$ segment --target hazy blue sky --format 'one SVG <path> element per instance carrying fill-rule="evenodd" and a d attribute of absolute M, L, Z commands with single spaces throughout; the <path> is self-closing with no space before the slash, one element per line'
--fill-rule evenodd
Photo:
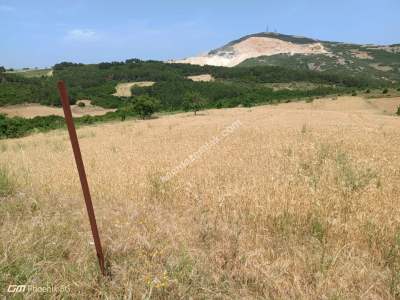
<path fill-rule="evenodd" d="M 48 0 L 42 1 L 0 0 L 0 64 L 9 67 L 17 67 L 50 66 L 61 61 L 71 61 L 89 63 L 104 61 L 119 60 L 136 57 L 146 59 L 160 59 L 181 58 L 205 52 L 246 34 L 264 31 L 268 23 L 271 31 L 275 29 L 282 33 L 301 35 L 326 40 L 362 43 L 376 43 L 383 44 L 400 43 L 400 0 L 280 0 L 275 1 L 249 0 L 245 1 L 225 0 L 204 0 L 198 1 L 170 0 L 118 1 Z"/>

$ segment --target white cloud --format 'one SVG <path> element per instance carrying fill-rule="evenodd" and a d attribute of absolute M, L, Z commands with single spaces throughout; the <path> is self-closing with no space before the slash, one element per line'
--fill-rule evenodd
<path fill-rule="evenodd" d="M 12 6 L 6 5 L 0 5 L 0 12 L 11 12 L 15 10 L 16 9 Z"/>
<path fill-rule="evenodd" d="M 74 29 L 69 31 L 68 31 L 65 37 L 66 40 L 81 41 L 85 42 L 98 40 L 99 39 L 99 35 L 94 31 L 89 29 Z"/>

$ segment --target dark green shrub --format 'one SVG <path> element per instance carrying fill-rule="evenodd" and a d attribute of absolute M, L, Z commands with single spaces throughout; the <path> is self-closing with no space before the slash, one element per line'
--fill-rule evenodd
<path fill-rule="evenodd" d="M 146 95 L 136 97 L 132 106 L 132 110 L 137 114 L 143 119 L 147 119 L 151 117 L 158 109 L 159 107 L 159 103 L 156 99 Z"/>
<path fill-rule="evenodd" d="M 79 105 L 77 106 L 82 108 L 86 106 L 84 102 L 80 102 L 77 104 Z"/>
<path fill-rule="evenodd" d="M 186 111 L 190 111 L 189 110 L 194 112 L 194 115 L 196 115 L 198 111 L 203 110 L 205 107 L 207 102 L 206 100 L 200 93 L 196 92 L 189 92 L 185 94 L 184 101 L 184 108 Z"/>
<path fill-rule="evenodd" d="M 245 107 L 249 107 L 247 108 L 254 106 L 253 102 L 248 98 L 244 99 L 246 100 L 243 100 L 242 105 Z"/>
<path fill-rule="evenodd" d="M 372 91 L 369 89 L 367 89 L 366 92 L 368 94 Z"/>
<path fill-rule="evenodd" d="M 357 92 L 352 92 L 352 96 L 357 96 Z"/>
<path fill-rule="evenodd" d="M 382 93 L 385 94 L 389 93 L 388 92 L 388 89 L 386 88 L 384 89 L 383 89 Z"/>
<path fill-rule="evenodd" d="M 400 116 L 400 105 L 397 110 L 396 115 Z"/>

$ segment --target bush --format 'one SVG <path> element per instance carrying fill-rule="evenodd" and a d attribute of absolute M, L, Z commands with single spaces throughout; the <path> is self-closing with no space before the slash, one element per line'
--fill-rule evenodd
<path fill-rule="evenodd" d="M 315 99 L 311 97 L 309 98 L 308 98 L 304 101 L 307 103 L 312 103 L 314 100 Z"/>
<path fill-rule="evenodd" d="M 383 94 L 387 94 L 388 93 L 388 89 L 386 87 L 382 92 Z"/>
<path fill-rule="evenodd" d="M 189 92 L 185 94 L 184 99 L 184 108 L 187 112 L 188 111 L 190 110 L 194 112 L 194 115 L 196 115 L 198 111 L 202 110 L 204 109 L 207 102 L 206 100 L 200 93 L 196 92 Z"/>
<path fill-rule="evenodd" d="M 369 89 L 367 89 L 366 92 L 368 94 L 372 91 Z"/>
<path fill-rule="evenodd" d="M 34 131 L 44 132 L 55 129 L 65 127 L 65 121 L 63 117 L 57 116 L 38 116 L 31 119 L 27 119 L 19 117 L 8 118 L 7 116 L 0 114 L 0 139 L 7 138 L 15 138 L 22 137 Z M 109 112 L 104 115 L 98 116 L 91 116 L 87 115 L 79 118 L 74 118 L 75 123 L 77 126 L 109 121 L 114 120 L 120 118 L 120 111 L 115 112 Z M 133 115 L 132 111 L 129 115 Z"/>
<path fill-rule="evenodd" d="M 158 109 L 159 107 L 159 103 L 156 99 L 146 95 L 141 95 L 143 96 L 138 96 L 132 106 L 133 111 L 137 114 L 143 119 L 147 119 L 151 117 Z"/>
<path fill-rule="evenodd" d="M 400 116 L 400 107 L 399 105 L 396 113 L 398 116 Z"/>
<path fill-rule="evenodd" d="M 77 104 L 79 105 L 77 106 L 82 108 L 86 106 L 84 102 L 80 102 Z"/>
<path fill-rule="evenodd" d="M 396 91 L 400 91 L 400 87 L 396 89 L 398 90 Z"/>
<path fill-rule="evenodd" d="M 357 96 L 357 92 L 352 92 L 352 96 Z"/>
<path fill-rule="evenodd" d="M 243 99 L 242 105 L 245 107 L 249 108 L 253 106 L 254 106 L 253 101 L 251 99 L 247 98 L 244 100 Z"/>

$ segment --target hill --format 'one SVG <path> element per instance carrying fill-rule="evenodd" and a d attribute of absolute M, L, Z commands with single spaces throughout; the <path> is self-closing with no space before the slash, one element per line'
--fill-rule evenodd
<path fill-rule="evenodd" d="M 211 51 L 207 54 L 176 61 L 174 62 L 202 65 L 208 65 L 232 67 L 237 66 L 257 66 L 261 65 L 282 66 L 296 69 L 307 70 L 338 72 L 346 72 L 354 75 L 365 74 L 372 78 L 390 81 L 400 81 L 400 46 L 396 44 L 384 46 L 378 45 L 363 45 L 315 40 L 310 38 L 273 33 L 258 33 L 246 36 Z"/>
<path fill-rule="evenodd" d="M 0 109 L 0 138 L 8 138 L 19 137 L 38 130 L 45 131 L 62 127 L 64 123 L 61 117 L 46 114 L 57 110 L 43 109 L 31 103 L 49 106 L 60 106 L 59 96 L 56 88 L 58 79 L 67 81 L 72 105 L 81 100 L 86 100 L 93 106 L 78 110 L 87 115 L 76 119 L 77 124 L 88 124 L 116 120 L 123 120 L 127 117 L 137 117 L 134 108 L 140 95 L 157 104 L 157 109 L 162 112 L 189 111 L 193 106 L 188 99 L 194 97 L 201 100 L 201 109 L 224 108 L 243 106 L 249 107 L 257 105 L 296 101 L 331 95 L 355 94 L 360 90 L 385 89 L 386 94 L 398 87 L 386 80 L 371 78 L 362 73 L 354 75 L 343 72 L 322 72 L 304 69 L 292 69 L 288 67 L 262 65 L 235 67 L 235 68 L 164 63 L 159 61 L 143 61 L 136 59 L 130 59 L 123 62 L 115 62 L 86 65 L 66 62 L 55 65 L 51 76 L 45 76 L 28 78 L 19 74 L 0 73 L 0 106 L 6 106 Z M 94 106 L 112 110 L 96 109 L 96 114 L 92 116 Z M 299 43 L 306 43 L 305 39 L 300 39 Z M 17 110 L 30 109 L 22 113 Z M 18 117 L 26 117 L 28 112 L 30 119 Z"/>

